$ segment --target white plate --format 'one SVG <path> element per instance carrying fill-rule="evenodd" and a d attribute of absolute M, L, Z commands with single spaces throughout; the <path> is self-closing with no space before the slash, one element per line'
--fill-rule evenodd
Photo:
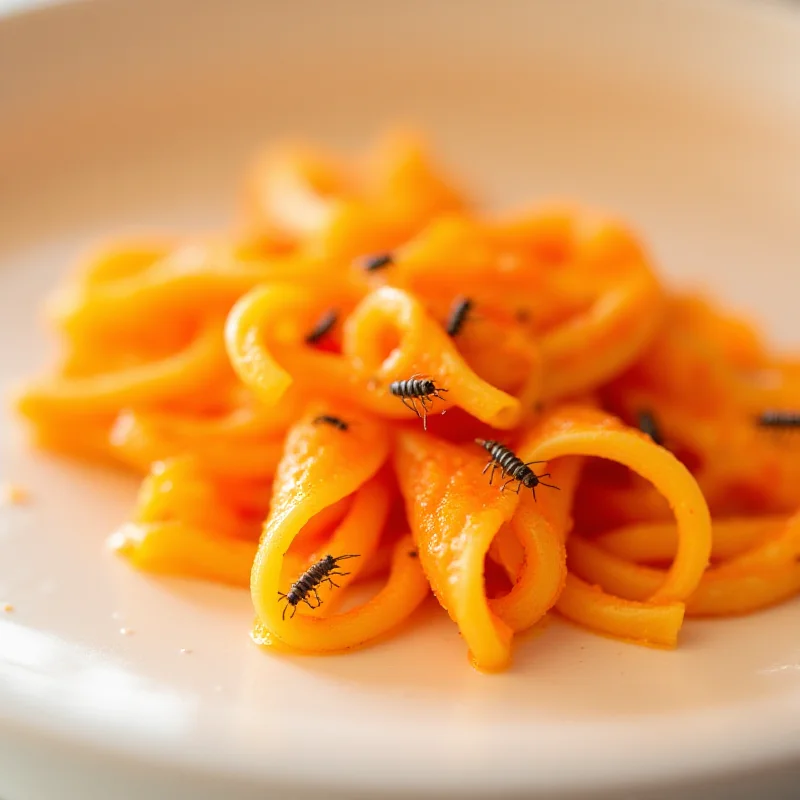
<path fill-rule="evenodd" d="M 300 134 L 355 146 L 396 117 L 415 119 L 434 133 L 443 153 L 497 201 L 566 194 L 616 210 L 631 219 L 647 237 L 668 276 L 705 281 L 733 305 L 752 308 L 772 335 L 798 342 L 796 284 L 800 246 L 800 16 L 789 7 L 739 2 L 600 2 L 282 3 L 124 2 L 64 4 L 5 19 L 0 25 L 0 377 L 3 386 L 42 365 L 48 347 L 33 314 L 42 296 L 91 237 L 122 229 L 221 224 L 230 216 L 240 170 L 257 143 L 276 134 Z M 442 613 L 369 650 L 336 658 L 285 657 L 261 653 L 248 641 L 251 607 L 247 593 L 135 574 L 103 549 L 104 538 L 128 513 L 135 486 L 126 478 L 27 450 L 15 421 L 5 415 L 0 432 L 0 481 L 20 482 L 32 491 L 30 506 L 0 510 L 0 601 L 13 602 L 16 611 L 0 616 L 0 797 L 17 798 L 200 798 L 453 796 L 620 797 L 629 789 L 639 796 L 737 796 L 736 791 L 788 792 L 800 773 L 800 606 L 796 602 L 740 620 L 687 623 L 679 650 L 669 653 L 625 645 L 552 621 L 541 636 L 521 637 L 511 671 L 491 678 L 472 671 L 457 633 Z"/>

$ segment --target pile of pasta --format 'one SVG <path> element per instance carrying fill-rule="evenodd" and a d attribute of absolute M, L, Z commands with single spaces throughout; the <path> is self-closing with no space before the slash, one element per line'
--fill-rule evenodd
<path fill-rule="evenodd" d="M 63 344 L 60 361 L 48 376 L 26 385 L 17 401 L 38 445 L 120 466 L 145 476 L 132 517 L 111 536 L 111 546 L 141 570 L 249 587 L 257 617 L 252 637 L 263 646 L 318 653 L 358 647 L 398 631 L 431 592 L 457 626 L 476 668 L 492 672 L 509 664 L 513 638 L 553 612 L 596 632 L 643 644 L 673 647 L 686 617 L 751 613 L 800 592 L 800 452 L 794 435 L 758 426 L 760 412 L 800 408 L 800 361 L 770 353 L 755 329 L 699 296 L 670 292 L 659 280 L 642 245 L 623 223 L 588 209 L 553 205 L 499 218 L 479 210 L 431 161 L 421 139 L 394 133 L 361 158 L 347 158 L 304 145 L 278 144 L 259 157 L 247 175 L 241 219 L 231 233 L 180 238 L 116 240 L 96 249 L 47 303 L 47 313 Z M 489 480 L 486 451 L 475 440 L 499 441 L 549 479 L 534 492 L 518 482 Z M 335 586 L 320 582 L 317 603 L 299 603 L 286 614 L 290 585 L 326 556 L 358 555 L 341 564 Z M 447 392 L 429 400 L 426 425 L 390 386 L 411 379 L 429 379 Z M 659 432 L 638 429 L 645 411 Z"/>

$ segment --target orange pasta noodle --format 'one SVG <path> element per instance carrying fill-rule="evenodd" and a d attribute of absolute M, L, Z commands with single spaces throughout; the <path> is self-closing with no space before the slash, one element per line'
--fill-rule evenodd
<path fill-rule="evenodd" d="M 282 584 L 291 584 L 313 563 L 317 562 L 328 553 L 357 555 L 360 564 L 348 568 L 348 574 L 339 577 L 337 591 L 327 598 L 324 604 L 311 609 L 303 608 L 304 615 L 311 617 L 328 617 L 346 596 L 346 587 L 361 577 L 362 570 L 368 565 L 377 552 L 382 532 L 387 518 L 391 496 L 390 488 L 385 475 L 378 475 L 368 481 L 356 491 L 341 521 L 323 541 L 317 542 L 317 547 L 312 549 L 307 546 L 301 549 L 293 547 L 306 534 L 307 524 L 284 555 L 282 567 Z"/>
<path fill-rule="evenodd" d="M 691 333 L 696 341 L 705 341 L 716 354 L 720 364 L 727 364 L 735 370 L 745 373 L 766 368 L 770 361 L 760 333 L 753 325 L 729 313 L 724 312 L 713 304 L 705 297 L 696 294 L 678 293 L 671 297 L 669 305 L 669 324 Z"/>
<path fill-rule="evenodd" d="M 227 506 L 211 480 L 203 472 L 198 462 L 189 456 L 154 463 L 149 474 L 141 485 L 133 521 L 145 523 L 174 520 L 178 519 L 191 524 L 207 526 L 221 535 L 235 536 L 241 532 L 242 522 Z"/>
<path fill-rule="evenodd" d="M 745 412 L 731 397 L 725 394 L 713 414 L 689 409 L 655 391 L 629 390 L 622 394 L 616 389 L 606 394 L 608 404 L 628 419 L 634 420 L 638 409 L 650 409 L 657 420 L 666 444 L 681 460 L 690 465 L 714 515 L 728 516 L 746 513 L 785 513 L 797 506 L 797 487 L 800 482 L 800 448 L 789 439 L 772 436 L 758 427 L 754 416 Z M 616 494 L 630 494 L 628 501 L 635 519 L 610 518 L 615 523 L 647 519 L 644 514 L 649 507 L 638 486 L 630 483 Z M 615 495 L 609 492 L 605 504 L 613 503 Z"/>
<path fill-rule="evenodd" d="M 163 403 L 201 390 L 229 373 L 220 323 L 211 323 L 195 337 L 183 351 L 154 362 L 136 366 L 120 371 L 82 378 L 52 378 L 28 385 L 19 397 L 17 403 L 18 410 L 27 417 L 34 420 L 45 418 L 49 415 L 68 414 L 85 415 L 89 413 L 113 412 L 125 406 Z"/>
<path fill-rule="evenodd" d="M 255 541 L 247 541 L 245 524 L 225 503 L 213 484 L 200 472 L 197 460 L 183 457 L 156 463 L 140 489 L 133 521 L 125 524 L 109 538 L 109 546 L 142 570 L 185 577 L 200 578 L 247 587 L 250 568 L 256 551 Z"/>
<path fill-rule="evenodd" d="M 176 241 L 167 237 L 110 239 L 96 244 L 79 260 L 73 280 L 86 285 L 96 285 L 129 277 L 140 273 L 167 256 L 177 245 Z"/>
<path fill-rule="evenodd" d="M 545 398 L 573 395 L 597 386 L 630 364 L 657 330 L 664 296 L 640 248 L 625 229 L 610 223 L 597 224 L 578 242 L 569 241 L 561 248 L 573 260 L 553 266 L 524 237 L 465 218 L 453 217 L 437 221 L 397 254 L 395 266 L 387 273 L 389 283 L 416 292 L 430 304 L 436 296 L 467 295 L 480 306 L 521 310 L 534 320 L 534 330 L 542 335 L 541 352 L 546 378 L 541 387 Z M 507 330 L 491 342 L 500 360 L 512 343 Z M 509 323 L 510 331 L 526 329 L 518 323 Z M 571 238 L 572 228 L 559 231 L 563 237 Z"/>
<path fill-rule="evenodd" d="M 46 322 L 59 324 L 64 321 L 66 330 L 73 320 L 80 318 L 74 332 L 83 336 L 73 336 L 65 342 L 67 353 L 62 357 L 61 371 L 63 375 L 76 376 L 90 374 L 114 368 L 131 355 L 132 347 L 137 352 L 148 349 L 155 337 L 149 336 L 144 343 L 139 336 L 135 341 L 121 339 L 110 334 L 108 322 L 116 319 L 116 315 L 107 315 L 108 306 L 101 303 L 92 309 L 88 299 L 94 291 L 101 291 L 118 282 L 125 286 L 154 265 L 169 256 L 176 244 L 165 239 L 129 239 L 108 241 L 97 245 L 80 260 L 68 282 L 47 298 L 44 307 Z M 159 344 L 165 337 L 165 326 L 159 325 L 157 340 Z M 95 335 L 99 330 L 103 333 L 102 342 Z"/>
<path fill-rule="evenodd" d="M 794 410 L 800 407 L 800 355 L 792 358 L 773 358 L 764 369 L 750 376 L 754 390 L 755 399 L 752 404 L 758 403 L 760 411 L 765 408 L 770 408 L 786 410 Z"/>
<path fill-rule="evenodd" d="M 592 280 L 576 281 L 568 263 L 554 269 L 549 260 L 540 256 L 539 226 L 540 214 L 526 218 L 524 225 L 531 237 L 510 237 L 503 234 L 503 225 L 493 225 L 469 216 L 450 214 L 435 219 L 415 237 L 395 252 L 392 266 L 372 278 L 375 283 L 386 283 L 414 294 L 428 305 L 463 294 L 475 300 L 477 306 L 486 308 L 512 322 L 521 315 L 529 322 L 529 332 L 538 332 L 558 324 L 590 306 L 597 293 Z M 553 242 L 548 242 L 548 249 L 554 248 Z M 570 251 L 569 245 L 565 244 L 563 250 Z"/>
<path fill-rule="evenodd" d="M 599 588 L 584 581 L 569 572 L 564 589 L 556 605 L 557 610 L 566 618 L 604 634 L 636 643 L 669 647 L 674 647 L 684 619 L 685 605 L 679 602 L 658 604 L 631 601 L 606 593 Z"/>
<path fill-rule="evenodd" d="M 657 395 L 664 401 L 699 414 L 715 414 L 724 408 L 751 417 L 766 408 L 796 408 L 800 403 L 800 381 L 796 379 L 797 361 L 770 356 L 756 331 L 745 323 L 722 313 L 700 296 L 679 294 L 670 297 L 663 322 L 657 335 L 630 370 L 617 377 L 609 389 L 609 397 L 617 401 L 629 392 L 642 391 Z M 686 387 L 692 385 L 693 391 L 687 392 Z"/>
<path fill-rule="evenodd" d="M 237 403 L 220 414 L 187 414 L 174 411 L 128 410 L 119 415 L 110 433 L 110 445 L 119 459 L 135 468 L 146 471 L 150 463 L 185 454 L 193 455 L 203 465 L 204 469 L 217 475 L 235 478 L 260 479 L 273 476 L 283 448 L 283 439 L 290 424 L 300 410 L 299 397 L 289 392 L 271 409 L 260 407 L 250 398 L 240 396 Z"/>
<path fill-rule="evenodd" d="M 677 549 L 677 531 L 674 522 L 635 524 L 612 530 L 596 538 L 595 542 L 610 553 L 635 563 L 655 563 L 673 560 Z M 745 517 L 713 520 L 711 560 L 724 560 L 740 554 L 751 548 L 760 537 L 773 535 L 784 527 L 787 518 L 781 516 L 766 517 Z"/>
<path fill-rule="evenodd" d="M 669 452 L 653 443 L 647 436 L 627 427 L 617 419 L 596 409 L 577 406 L 562 406 L 552 412 L 522 440 L 518 448 L 520 457 L 527 461 L 538 459 L 548 461 L 564 455 L 582 455 L 610 459 L 626 466 L 652 483 L 669 501 L 678 523 L 679 539 L 675 558 L 664 583 L 650 598 L 655 602 L 683 601 L 692 592 L 708 565 L 711 548 L 710 516 L 700 490 L 688 470 Z"/>
<path fill-rule="evenodd" d="M 249 587 L 250 571 L 257 547 L 254 542 L 222 536 L 201 525 L 178 520 L 146 523 L 127 522 L 109 538 L 109 547 L 124 557 L 137 569 L 153 573 L 206 580 L 242 588 Z"/>
<path fill-rule="evenodd" d="M 289 265 L 297 268 L 297 260 L 283 257 L 266 260 L 243 261 L 230 245 L 193 244 L 179 247 L 145 269 L 113 280 L 81 283 L 67 287 L 55 295 L 48 305 L 48 313 L 60 330 L 73 339 L 86 339 L 100 332 L 136 332 L 137 336 L 147 337 L 154 317 L 192 321 L 206 318 L 211 314 L 225 314 L 239 296 L 263 281 L 286 272 Z"/>
<path fill-rule="evenodd" d="M 571 509 L 577 484 L 583 464 L 583 459 L 579 457 L 559 459 L 548 466 L 550 473 L 549 482 L 558 487 L 559 491 L 539 493 L 536 501 L 526 502 L 524 494 L 510 526 L 504 526 L 493 542 L 489 554 L 507 573 L 514 583 L 527 558 L 523 544 L 526 531 L 537 531 L 542 517 L 549 525 L 545 532 L 549 539 L 550 531 L 558 537 L 559 545 L 555 549 L 563 553 L 564 569 L 566 554 L 563 544 L 572 527 Z M 534 552 L 533 561 L 538 559 Z"/>
<path fill-rule="evenodd" d="M 511 592 L 492 601 L 492 610 L 516 631 L 525 630 L 543 617 L 556 603 L 564 587 L 567 576 L 566 555 L 564 539 L 571 526 L 570 510 L 582 462 L 581 458 L 562 458 L 552 464 L 550 481 L 560 489 L 556 492 L 540 492 L 538 502 L 526 493 L 522 497 L 509 526 L 502 528 L 493 543 L 499 545 L 499 559 L 512 583 Z"/>
<path fill-rule="evenodd" d="M 662 583 L 649 594 L 646 603 L 634 607 L 621 599 L 615 607 L 614 600 L 584 586 L 578 581 L 568 581 L 556 605 L 560 612 L 576 621 L 607 633 L 633 640 L 674 645 L 683 617 L 682 604 L 697 586 L 708 564 L 711 546 L 710 520 L 705 502 L 691 475 L 671 454 L 654 444 L 644 435 L 626 428 L 620 421 L 594 409 L 568 405 L 554 410 L 525 436 L 518 447 L 518 454 L 524 461 L 551 460 L 566 455 L 583 455 L 612 459 L 632 469 L 653 483 L 669 500 L 677 519 L 680 535 L 676 556 Z M 668 613 L 662 609 L 666 604 L 672 607 Z"/>
<path fill-rule="evenodd" d="M 410 134 L 386 139 L 363 167 L 302 147 L 293 146 L 274 149 L 260 158 L 249 180 L 250 211 L 255 225 L 285 231 L 297 237 L 307 252 L 326 257 L 347 260 L 363 254 L 391 249 L 412 235 L 435 214 L 462 208 L 464 204 L 461 194 L 433 169 L 421 141 Z"/>
<path fill-rule="evenodd" d="M 457 625 L 468 646 L 471 659 L 478 668 L 491 671 L 503 668 L 510 659 L 512 634 L 532 626 L 554 604 L 563 584 L 566 572 L 563 541 L 546 518 L 530 509 L 523 511 L 527 500 L 512 492 L 501 492 L 498 486 L 490 486 L 483 471 L 486 456 L 473 445 L 461 448 L 427 435 L 404 431 L 398 434 L 395 455 L 395 466 L 423 568 L 439 601 Z M 517 563 L 508 564 L 512 587 L 506 595 L 488 599 L 484 587 L 484 562 L 493 547 L 499 547 L 501 560 L 509 537 L 517 539 L 518 549 L 512 549 L 508 557 Z M 567 499 L 571 491 L 565 486 Z"/>
<path fill-rule="evenodd" d="M 419 558 L 436 597 L 457 625 L 467 645 L 473 663 L 482 670 L 503 669 L 509 662 L 513 629 L 493 612 L 484 592 L 484 561 L 491 544 L 503 525 L 510 522 L 520 498 L 513 492 L 500 492 L 497 486 L 490 486 L 482 471 L 485 459 L 473 445 L 473 452 L 418 433 L 403 432 L 398 435 L 395 456 L 395 468 L 407 506 L 407 512 L 419 553 Z"/>
<path fill-rule="evenodd" d="M 374 379 L 383 384 L 385 392 L 391 382 L 421 374 L 436 380 L 437 385 L 448 390 L 447 401 L 459 406 L 483 422 L 502 429 L 514 427 L 519 421 L 522 411 L 519 401 L 482 380 L 470 369 L 446 334 L 425 311 L 421 304 L 406 292 L 387 287 L 371 292 L 356 308 L 345 324 L 343 350 L 366 380 Z"/>
<path fill-rule="evenodd" d="M 709 569 L 687 601 L 686 611 L 689 616 L 712 616 L 748 613 L 781 601 L 800 592 L 800 513 L 785 520 L 778 531 L 765 522 L 761 538 L 748 549 Z M 571 566 L 584 578 L 600 584 L 609 591 L 629 599 L 638 600 L 648 597 L 664 578 L 664 570 L 640 565 L 621 558 L 606 551 L 599 545 L 577 537 L 570 541 L 569 556 Z"/>
<path fill-rule="evenodd" d="M 45 416 L 37 415 L 28 418 L 31 441 L 37 447 L 61 454 L 89 460 L 113 466 L 117 460 L 109 444 L 108 432 L 113 422 L 113 414 L 93 414 L 81 415 L 78 423 L 75 414 L 55 414 L 49 413 Z"/>
<path fill-rule="evenodd" d="M 333 199 L 351 194 L 357 188 L 351 171 L 343 160 L 316 147 L 293 144 L 272 147 L 257 158 L 248 177 L 245 189 L 247 209 L 253 219 L 253 225 L 267 230 L 276 229 L 298 238 L 317 232 L 331 221 Z"/>
<path fill-rule="evenodd" d="M 588 311 L 556 328 L 543 337 L 541 345 L 545 366 L 544 398 L 553 398 L 574 395 L 593 388 L 612 377 L 634 361 L 656 331 L 661 311 L 662 292 L 658 283 L 647 267 L 643 264 L 602 295 Z"/>
<path fill-rule="evenodd" d="M 542 395 L 543 369 L 543 355 L 538 343 L 521 324 L 504 324 L 496 319 L 490 319 L 486 310 L 478 309 L 470 313 L 462 330 L 455 339 L 454 344 L 468 365 L 481 379 L 515 397 L 519 402 L 522 409 L 533 409 Z M 442 317 L 442 323 L 445 328 L 448 320 Z"/>
<path fill-rule="evenodd" d="M 274 406 L 293 383 L 299 391 L 329 397 L 339 402 L 347 401 L 383 416 L 401 417 L 408 413 L 396 400 L 376 390 L 369 379 L 356 373 L 347 355 L 322 351 L 306 343 L 305 338 L 325 310 L 336 306 L 335 299 L 312 288 L 281 284 L 267 284 L 245 295 L 236 305 L 229 316 L 226 328 L 226 341 L 230 360 L 241 381 L 252 390 L 265 406 Z"/>
<path fill-rule="evenodd" d="M 348 418 L 348 431 L 341 431 L 329 425 L 314 424 L 315 413 L 310 412 L 293 426 L 287 438 L 285 452 L 276 476 L 271 509 L 252 571 L 251 592 L 258 617 L 255 638 L 263 643 L 278 641 L 295 649 L 318 652 L 345 649 L 366 643 L 396 626 L 416 608 L 429 590 L 417 560 L 409 556 L 410 542 L 402 540 L 397 546 L 387 582 L 375 597 L 354 609 L 329 617 L 307 614 L 300 607 L 293 619 L 285 619 L 278 592 L 288 590 L 290 582 L 299 578 L 297 562 L 284 565 L 284 555 L 306 524 L 327 507 L 354 493 L 364 494 L 364 517 L 359 524 L 348 526 L 347 536 L 339 539 L 336 545 L 362 557 L 347 563 L 352 580 L 364 566 L 371 552 L 375 551 L 388 509 L 388 494 L 379 490 L 380 484 L 367 486 L 389 454 L 388 432 L 384 425 L 362 414 L 356 415 L 350 409 L 335 409 L 331 411 Z"/>

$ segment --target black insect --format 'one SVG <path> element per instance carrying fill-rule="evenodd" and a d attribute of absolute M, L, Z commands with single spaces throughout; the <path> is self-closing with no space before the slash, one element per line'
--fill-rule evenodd
<path fill-rule="evenodd" d="M 339 562 L 346 559 L 360 557 L 355 554 L 337 556 L 327 555 L 319 561 L 310 566 L 291 587 L 288 593 L 278 592 L 279 598 L 286 600 L 281 619 L 285 619 L 286 611 L 290 605 L 294 608 L 291 618 L 295 615 L 297 606 L 300 602 L 304 602 L 311 608 L 317 608 L 323 603 L 318 593 L 319 585 L 326 582 L 333 588 L 340 586 L 333 581 L 331 576 L 345 576 L 351 573 L 339 571 Z M 310 602 L 308 595 L 312 592 L 317 602 L 316 606 Z"/>
<path fill-rule="evenodd" d="M 800 428 L 800 412 L 793 411 L 769 410 L 760 414 L 757 421 L 760 426 L 768 428 L 781 429 Z"/>
<path fill-rule="evenodd" d="M 330 332 L 335 325 L 338 319 L 338 312 L 334 309 L 330 309 L 324 313 L 312 330 L 305 338 L 306 344 L 315 344 Z"/>
<path fill-rule="evenodd" d="M 637 414 L 637 426 L 641 431 L 651 438 L 654 443 L 663 447 L 664 440 L 659 427 L 652 412 L 643 408 Z"/>
<path fill-rule="evenodd" d="M 535 486 L 540 485 L 559 490 L 557 486 L 543 482 L 541 478 L 550 477 L 550 472 L 539 475 L 535 474 L 530 468 L 530 464 L 545 463 L 541 461 L 523 462 L 507 447 L 501 443 L 491 440 L 476 439 L 475 442 L 486 450 L 490 454 L 490 459 L 483 471 L 484 475 L 491 466 L 490 482 L 491 486 L 496 469 L 500 467 L 502 479 L 509 476 L 501 488 L 502 492 L 510 483 L 517 482 L 517 494 L 523 486 L 531 489 L 535 500 L 536 499 Z"/>
<path fill-rule="evenodd" d="M 392 265 L 394 262 L 393 257 L 391 253 L 383 253 L 367 257 L 362 262 L 362 267 L 365 272 L 375 272 Z"/>
<path fill-rule="evenodd" d="M 347 431 L 349 427 L 348 423 L 337 417 L 325 414 L 317 417 L 313 420 L 313 424 L 327 424 L 341 431 Z"/>
<path fill-rule="evenodd" d="M 392 382 L 389 387 L 390 394 L 402 398 L 403 404 L 415 412 L 417 416 L 423 418 L 424 429 L 427 430 L 427 418 L 428 408 L 427 403 L 431 403 L 434 397 L 442 399 L 441 392 L 448 392 L 449 390 L 437 387 L 432 379 L 419 377 L 415 375 L 409 379 Z M 422 414 L 415 404 L 418 399 L 422 409 Z"/>
<path fill-rule="evenodd" d="M 415 559 L 418 558 L 418 551 L 416 550 L 412 550 L 408 552 L 408 556 Z"/>
<path fill-rule="evenodd" d="M 448 320 L 446 327 L 446 331 L 449 336 L 454 337 L 458 335 L 464 325 L 469 314 L 473 306 L 473 302 L 467 298 L 463 297 L 457 297 L 452 304 Z"/>

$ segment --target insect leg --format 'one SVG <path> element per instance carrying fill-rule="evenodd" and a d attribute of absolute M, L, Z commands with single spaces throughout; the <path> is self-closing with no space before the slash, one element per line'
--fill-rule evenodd
<path fill-rule="evenodd" d="M 413 399 L 408 398 L 404 397 L 401 398 L 404 405 L 415 413 L 419 417 L 421 416 L 419 412 Z"/>
<path fill-rule="evenodd" d="M 540 485 L 555 489 L 560 490 L 560 487 L 551 484 L 545 483 L 540 481 Z"/>

